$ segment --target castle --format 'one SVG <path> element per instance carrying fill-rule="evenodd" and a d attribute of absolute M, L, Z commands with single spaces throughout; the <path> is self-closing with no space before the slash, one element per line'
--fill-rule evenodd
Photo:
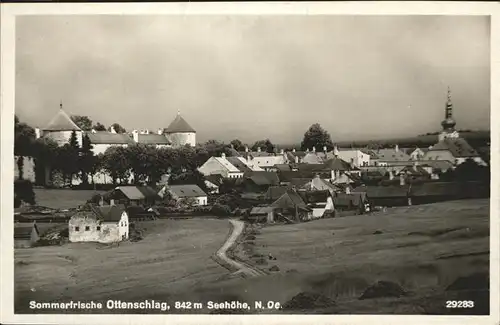
<path fill-rule="evenodd" d="M 175 118 L 166 129 L 160 129 L 155 133 L 148 130 L 134 130 L 127 134 L 118 134 L 111 126 L 110 131 L 85 131 L 75 124 L 63 108 L 61 102 L 58 112 L 44 129 L 35 128 L 36 138 L 46 138 L 54 140 L 60 147 L 68 143 L 72 133 L 75 132 L 79 144 L 81 147 L 84 135 L 87 135 L 92 145 L 95 154 L 104 153 L 107 148 L 114 146 L 127 146 L 135 143 L 149 145 L 153 145 L 157 147 L 176 147 L 188 145 L 191 146 L 196 146 L 196 132 L 178 112 Z"/>

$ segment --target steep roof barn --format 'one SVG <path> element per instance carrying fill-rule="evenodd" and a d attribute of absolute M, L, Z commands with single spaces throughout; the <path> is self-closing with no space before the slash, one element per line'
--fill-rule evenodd
<path fill-rule="evenodd" d="M 207 196 L 207 195 L 199 186 L 191 184 L 184 184 L 182 185 L 170 185 L 168 186 L 168 190 L 172 192 L 177 196 L 181 198 L 188 197 L 198 197 Z"/>

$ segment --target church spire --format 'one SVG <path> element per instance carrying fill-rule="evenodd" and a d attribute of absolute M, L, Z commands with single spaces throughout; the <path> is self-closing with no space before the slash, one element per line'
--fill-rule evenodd
<path fill-rule="evenodd" d="M 448 87 L 447 100 L 445 112 L 445 119 L 452 118 L 452 113 L 453 107 L 451 97 L 451 91 L 449 85 Z"/>
<path fill-rule="evenodd" d="M 441 124 L 445 133 L 453 133 L 455 129 L 454 128 L 456 124 L 455 120 L 453 118 L 453 108 L 451 96 L 451 92 L 450 87 L 448 87 L 447 96 L 447 100 L 445 108 L 445 117 Z"/>

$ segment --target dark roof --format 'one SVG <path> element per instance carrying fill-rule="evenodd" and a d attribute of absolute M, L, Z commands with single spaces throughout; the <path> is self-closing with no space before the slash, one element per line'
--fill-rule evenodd
<path fill-rule="evenodd" d="M 80 128 L 73 122 L 68 114 L 61 108 L 52 119 L 49 123 L 43 130 L 46 131 L 81 131 L 81 128 Z"/>
<path fill-rule="evenodd" d="M 166 129 L 165 132 L 168 133 L 194 133 L 196 132 L 184 119 L 179 113 L 176 117 Z"/>
<path fill-rule="evenodd" d="M 120 186 L 115 188 L 115 191 L 121 191 L 128 199 L 133 200 L 140 200 L 148 198 L 158 198 L 158 194 L 157 193 L 154 189 L 148 186 Z"/>
<path fill-rule="evenodd" d="M 97 206 L 92 210 L 96 213 L 99 218 L 105 222 L 116 222 L 120 220 L 122 215 L 125 210 L 125 206 L 120 204 L 116 204 L 118 205 L 106 206 Z"/>
<path fill-rule="evenodd" d="M 350 164 L 343 160 L 339 158 L 331 158 L 333 159 L 328 159 L 324 164 L 324 166 L 330 170 L 349 171 L 354 169 Z"/>
<path fill-rule="evenodd" d="M 445 150 L 449 150 L 454 157 L 474 157 L 479 156 L 475 149 L 473 149 L 470 145 L 465 139 L 461 138 L 448 138 L 439 142 L 431 148 L 430 147 L 429 151 Z"/>
<path fill-rule="evenodd" d="M 322 178 L 328 179 L 331 177 L 331 173 L 327 171 L 279 171 L 278 175 L 280 182 L 291 182 L 292 178 L 293 179 L 303 178 L 301 179 L 307 178 L 310 180 L 317 175 L 318 175 Z"/>
<path fill-rule="evenodd" d="M 279 198 L 284 194 L 285 194 L 289 187 L 285 186 L 270 186 L 264 195 L 264 198 L 267 200 L 276 200 Z"/>
<path fill-rule="evenodd" d="M 257 185 L 278 185 L 280 181 L 278 177 L 277 173 L 273 172 L 261 171 L 255 171 L 248 173 L 244 176 L 251 180 Z"/>
<path fill-rule="evenodd" d="M 377 156 L 379 160 L 386 161 L 408 161 L 412 158 L 410 156 L 401 150 L 396 150 L 395 148 L 393 149 L 381 149 L 374 151 Z"/>
<path fill-rule="evenodd" d="M 271 206 L 278 208 L 286 209 L 298 207 L 296 208 L 306 208 L 307 206 L 301 197 L 296 191 L 289 189 L 279 198 L 274 202 L 273 202 Z"/>
<path fill-rule="evenodd" d="M 300 163 L 295 165 L 295 167 L 300 171 L 329 171 L 330 169 L 324 164 L 313 164 L 303 163 Z"/>
<path fill-rule="evenodd" d="M 206 180 L 210 182 L 215 185 L 219 186 L 223 184 L 224 179 L 222 175 L 214 174 L 210 175 L 204 176 Z"/>
<path fill-rule="evenodd" d="M 335 197 L 333 199 L 334 205 L 343 206 L 358 206 L 363 203 L 367 200 L 367 196 L 365 192 L 352 192 L 348 194 L 346 193 L 337 193 Z"/>
<path fill-rule="evenodd" d="M 412 176 L 428 176 L 429 174 L 422 166 L 418 165 L 419 166 L 407 166 L 403 168 L 400 172 L 400 173 L 404 173 L 408 174 Z"/>
<path fill-rule="evenodd" d="M 408 197 L 409 185 L 402 186 L 398 185 L 396 186 L 360 186 L 354 189 L 353 192 L 364 192 L 370 199 L 377 198 L 401 197 Z"/>
<path fill-rule="evenodd" d="M 252 169 L 237 157 L 226 157 L 227 162 L 228 161 L 240 171 L 245 173 L 246 172 L 251 172 L 252 170 Z"/>
<path fill-rule="evenodd" d="M 274 167 L 279 171 L 290 171 L 294 168 L 297 168 L 297 165 L 293 164 L 275 164 Z"/>
<path fill-rule="evenodd" d="M 179 197 L 194 197 L 207 196 L 207 195 L 198 185 L 190 184 L 184 184 L 180 185 L 168 185 L 168 189 L 172 192 Z"/>
<path fill-rule="evenodd" d="M 57 227 L 59 226 L 49 223 L 18 223 L 14 225 L 14 239 L 21 240 L 27 240 L 31 239 L 31 234 L 34 227 L 35 227 L 39 237 L 45 233 L 49 230 Z"/>
<path fill-rule="evenodd" d="M 138 137 L 138 143 L 143 144 L 150 144 L 167 145 L 172 143 L 167 139 L 165 135 L 155 134 L 139 134 Z"/>
<path fill-rule="evenodd" d="M 269 212 L 273 212 L 275 208 L 274 208 L 270 206 L 266 206 L 262 207 L 253 207 L 250 212 L 250 215 L 261 215 L 266 214 L 266 216 Z"/>
<path fill-rule="evenodd" d="M 312 179 L 310 178 L 294 178 L 292 179 L 291 179 L 289 183 L 290 183 L 289 186 L 293 186 L 297 188 L 300 188 L 304 186 L 308 183 L 312 181 Z"/>
<path fill-rule="evenodd" d="M 94 133 L 90 132 L 86 132 L 86 133 L 92 144 L 133 144 L 134 142 L 132 138 L 126 134 L 121 134 L 104 131 L 98 131 Z"/>
<path fill-rule="evenodd" d="M 327 201 L 327 198 L 331 196 L 330 192 L 326 190 L 322 190 L 318 191 L 311 191 L 299 192 L 299 194 L 305 202 L 309 204 L 313 204 Z"/>
<path fill-rule="evenodd" d="M 410 192 L 412 196 L 453 196 L 457 194 L 460 190 L 458 184 L 453 182 L 428 182 L 430 183 L 413 184 Z"/>

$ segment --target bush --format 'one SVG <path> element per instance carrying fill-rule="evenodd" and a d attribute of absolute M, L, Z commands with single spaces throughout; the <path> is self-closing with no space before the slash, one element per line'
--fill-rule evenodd
<path fill-rule="evenodd" d="M 33 184 L 28 180 L 16 180 L 14 183 L 14 202 L 15 206 L 20 206 L 22 202 L 23 202 L 34 205 L 36 203 L 35 200 L 35 194 L 33 188 Z"/>
<path fill-rule="evenodd" d="M 216 204 L 212 207 L 211 212 L 213 215 L 221 217 L 226 217 L 231 215 L 231 209 L 228 205 Z"/>

